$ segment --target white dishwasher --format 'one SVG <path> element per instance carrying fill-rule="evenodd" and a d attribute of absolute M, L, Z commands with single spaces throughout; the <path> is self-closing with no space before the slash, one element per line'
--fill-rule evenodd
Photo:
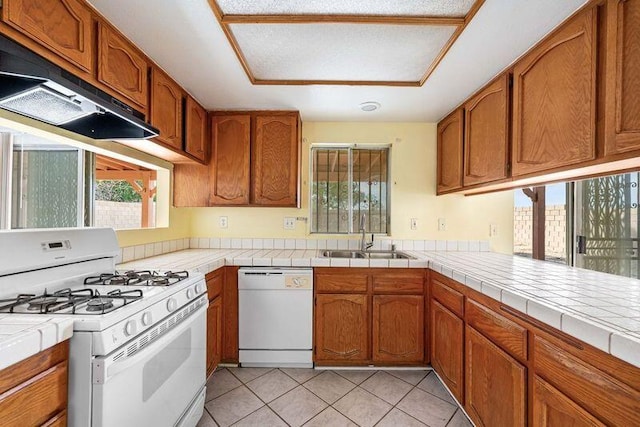
<path fill-rule="evenodd" d="M 313 269 L 269 268 L 249 268 L 239 268 L 238 275 L 239 321 L 239 361 L 242 366 L 251 367 L 312 367 L 313 305 Z"/>

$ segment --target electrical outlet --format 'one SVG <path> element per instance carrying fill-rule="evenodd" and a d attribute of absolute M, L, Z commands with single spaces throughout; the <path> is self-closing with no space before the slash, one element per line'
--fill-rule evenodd
<path fill-rule="evenodd" d="M 417 230 L 417 218 L 411 218 L 410 221 L 410 226 L 411 230 Z"/>
<path fill-rule="evenodd" d="M 446 231 L 446 223 L 445 218 L 438 218 L 438 231 Z"/>
<path fill-rule="evenodd" d="M 219 216 L 219 228 L 228 228 L 228 217 L 226 216 Z"/>
<path fill-rule="evenodd" d="M 284 220 L 284 229 L 287 230 L 291 230 L 295 229 L 295 225 L 296 219 L 295 217 L 285 217 Z"/>
<path fill-rule="evenodd" d="M 498 233 L 497 224 L 490 224 L 490 230 L 489 235 L 490 237 L 494 237 L 498 235 Z"/>

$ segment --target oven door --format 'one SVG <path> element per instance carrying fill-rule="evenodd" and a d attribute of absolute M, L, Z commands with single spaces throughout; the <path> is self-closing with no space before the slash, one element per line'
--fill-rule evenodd
<path fill-rule="evenodd" d="M 93 362 L 93 394 L 92 427 L 173 426 L 177 424 L 184 413 L 191 408 L 192 402 L 200 402 L 199 396 L 205 384 L 206 361 L 206 304 L 192 312 L 152 342 L 129 356 L 121 356 L 114 360 L 114 354 L 119 355 L 122 350 L 118 350 L 107 357 L 98 357 Z M 161 331 L 165 323 L 170 326 L 175 317 L 165 320 L 155 327 Z M 125 355 L 132 343 L 128 343 L 123 350 Z M 138 343 L 143 338 L 138 337 Z"/>

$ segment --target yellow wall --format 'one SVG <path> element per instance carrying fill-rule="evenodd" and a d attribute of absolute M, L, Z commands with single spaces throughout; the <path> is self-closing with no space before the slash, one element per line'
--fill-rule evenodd
<path fill-rule="evenodd" d="M 391 144 L 391 237 L 401 239 L 466 240 L 490 240 L 492 250 L 511 254 L 513 242 L 513 196 L 511 191 L 489 195 L 467 197 L 458 195 L 435 196 L 436 178 L 436 123 L 372 123 L 304 122 L 302 132 L 302 209 L 283 208 L 189 208 L 191 237 L 272 237 L 291 238 L 309 237 L 308 223 L 297 221 L 296 230 L 283 230 L 284 216 L 309 217 L 309 146 L 316 143 L 372 143 Z M 218 216 L 227 216 L 229 224 L 227 229 L 218 228 Z M 446 220 L 446 231 L 437 231 L 438 217 Z M 498 232 L 497 236 L 489 238 L 490 224 L 496 224 Z M 410 218 L 418 218 L 418 230 L 410 230 Z"/>
<path fill-rule="evenodd" d="M 119 230 L 116 232 L 120 248 L 123 247 L 149 243 L 190 237 L 190 223 L 189 212 L 185 209 L 172 208 L 169 209 L 169 227 L 163 228 L 143 229 Z"/>

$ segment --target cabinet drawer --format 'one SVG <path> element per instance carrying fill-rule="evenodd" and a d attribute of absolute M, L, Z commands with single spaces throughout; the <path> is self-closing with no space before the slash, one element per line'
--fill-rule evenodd
<path fill-rule="evenodd" d="M 358 293 L 366 293 L 368 288 L 368 273 L 351 273 L 339 274 L 339 272 L 332 272 L 330 273 L 316 273 L 314 284 L 317 292 L 324 292 L 335 293 L 339 292 Z"/>
<path fill-rule="evenodd" d="M 464 312 L 464 296 L 459 292 L 451 288 L 438 279 L 434 277 L 431 282 L 432 288 L 431 286 L 432 297 L 435 299 L 458 316 L 463 318 Z"/>
<path fill-rule="evenodd" d="M 378 275 L 373 275 L 373 289 L 374 293 L 413 294 L 423 294 L 424 290 L 424 275 L 421 269 L 416 271 L 411 271 Z"/>
<path fill-rule="evenodd" d="M 640 411 L 640 393 L 596 368 L 587 364 L 581 360 L 542 338 L 536 337 L 534 343 L 534 365 L 536 374 L 554 386 L 562 393 L 592 414 L 607 425 L 632 425 L 637 422 Z"/>
<path fill-rule="evenodd" d="M 68 375 L 67 362 L 65 361 L 37 375 L 26 382 L 0 395 L 0 412 L 3 426 L 14 426 L 41 425 L 66 408 L 67 396 L 67 381 Z"/>
<path fill-rule="evenodd" d="M 208 298 L 210 302 L 222 293 L 224 281 L 224 269 L 220 268 L 206 275 L 206 279 Z"/>
<path fill-rule="evenodd" d="M 515 357 L 521 360 L 527 360 L 527 330 L 514 322 L 473 301 L 467 299 L 466 306 L 466 317 L 467 323 L 490 339 L 497 345 Z"/>

